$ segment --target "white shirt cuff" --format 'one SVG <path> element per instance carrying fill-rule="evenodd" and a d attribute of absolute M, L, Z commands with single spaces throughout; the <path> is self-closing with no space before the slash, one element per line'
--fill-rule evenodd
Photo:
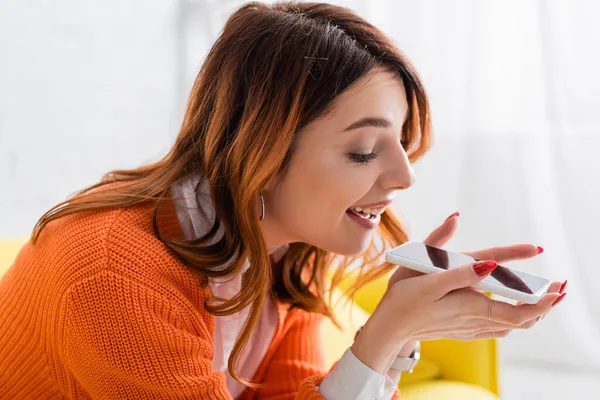
<path fill-rule="evenodd" d="M 384 400 L 389 400 L 393 395 L 397 387 L 400 376 L 396 373 L 392 373 L 391 376 L 378 373 L 360 361 L 353 353 L 349 347 L 332 369 L 319 385 L 318 389 L 322 396 L 327 400 L 365 399 Z"/>

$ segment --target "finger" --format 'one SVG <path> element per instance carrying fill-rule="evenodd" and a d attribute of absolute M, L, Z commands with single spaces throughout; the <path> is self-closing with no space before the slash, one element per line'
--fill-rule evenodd
<path fill-rule="evenodd" d="M 394 272 L 390 280 L 397 281 L 406 279 L 423 275 L 425 275 L 425 273 L 404 267 L 400 266 L 398 266 L 398 267 Z"/>
<path fill-rule="evenodd" d="M 458 337 L 473 337 L 482 334 L 494 332 L 511 331 L 516 329 L 523 330 L 530 329 L 538 323 L 537 319 L 535 319 L 518 326 L 515 326 L 493 322 L 484 321 L 484 323 L 477 324 L 476 326 L 473 326 L 456 329 L 452 334 L 453 336 Z"/>
<path fill-rule="evenodd" d="M 559 293 L 560 288 L 563 282 L 555 281 L 551 283 L 549 288 L 548 293 Z"/>
<path fill-rule="evenodd" d="M 478 329 L 477 333 L 492 331 L 499 331 L 508 329 L 513 330 L 517 329 L 522 330 L 529 329 L 534 326 L 539 322 L 537 317 L 527 321 L 520 325 L 516 325 L 504 324 L 496 322 L 491 322 L 485 321 L 485 324 Z"/>
<path fill-rule="evenodd" d="M 561 293 L 560 290 L 561 286 L 563 283 L 557 281 L 553 281 L 555 282 L 552 282 L 549 288 L 548 293 Z M 515 305 L 519 305 L 524 304 L 523 302 L 519 301 L 518 300 L 515 304 Z"/>
<path fill-rule="evenodd" d="M 537 246 L 532 244 L 516 244 L 518 245 L 502 246 L 469 252 L 462 252 L 463 254 L 468 255 L 478 260 L 494 260 L 499 263 L 524 259 L 531 258 L 539 254 Z"/>
<path fill-rule="evenodd" d="M 473 286 L 490 275 L 497 266 L 496 262 L 491 260 L 465 264 L 458 267 L 430 274 L 423 277 L 426 283 L 431 288 L 428 292 L 433 294 L 438 300 L 450 292 L 457 289 Z"/>
<path fill-rule="evenodd" d="M 500 301 L 492 300 L 491 311 L 489 301 L 485 303 L 485 311 L 481 313 L 481 316 L 487 319 L 491 316 L 491 321 L 514 326 L 520 326 L 550 311 L 554 302 L 560 295 L 557 293 L 548 293 L 536 304 L 531 304 L 513 305 Z"/>
<path fill-rule="evenodd" d="M 565 280 L 561 285 L 559 291 L 560 294 L 564 293 L 568 282 L 568 280 Z"/>
<path fill-rule="evenodd" d="M 392 275 L 388 281 L 388 289 L 392 286 L 397 282 L 401 280 L 407 279 L 423 275 L 425 274 L 422 272 L 406 268 L 406 267 L 399 266 Z"/>
<path fill-rule="evenodd" d="M 505 337 L 509 335 L 512 331 L 512 329 L 505 329 L 503 330 L 486 332 L 482 333 L 475 334 L 472 340 L 491 339 L 497 339 Z"/>
<path fill-rule="evenodd" d="M 502 329 L 502 330 L 479 332 L 480 333 L 457 333 L 452 335 L 448 335 L 447 338 L 450 339 L 464 341 L 480 340 L 485 339 L 497 339 L 508 336 L 512 331 L 512 329 Z"/>
<path fill-rule="evenodd" d="M 566 279 L 563 283 L 559 282 L 554 282 L 550 285 L 548 293 L 558 293 L 559 295 L 563 293 L 566 286 L 567 281 Z M 547 311 L 546 313 L 542 314 L 541 318 L 539 319 L 544 319 L 548 313 Z"/>
<path fill-rule="evenodd" d="M 441 247 L 451 239 L 456 230 L 458 226 L 458 222 L 457 213 L 450 216 L 423 241 L 423 243 L 433 246 L 437 247 Z"/>

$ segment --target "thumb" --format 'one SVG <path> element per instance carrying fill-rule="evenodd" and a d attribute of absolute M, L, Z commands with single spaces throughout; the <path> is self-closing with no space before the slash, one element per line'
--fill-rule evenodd
<path fill-rule="evenodd" d="M 427 275 L 431 279 L 431 283 L 435 288 L 435 292 L 442 297 L 454 290 L 475 285 L 481 281 L 491 273 L 497 266 L 497 262 L 492 260 L 484 260 L 459 266 L 448 270 L 433 274 Z"/>
<path fill-rule="evenodd" d="M 458 218 L 453 218 L 459 216 L 458 211 L 448 217 L 445 221 L 430 234 L 423 242 L 424 243 L 432 246 L 441 248 L 450 240 L 456 231 L 458 227 Z"/>

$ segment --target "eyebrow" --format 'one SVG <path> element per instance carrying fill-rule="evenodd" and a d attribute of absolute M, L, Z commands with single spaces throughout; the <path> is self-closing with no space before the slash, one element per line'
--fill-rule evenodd
<path fill-rule="evenodd" d="M 343 130 L 344 132 L 361 128 L 366 127 L 384 128 L 388 128 L 392 126 L 392 123 L 388 119 L 381 117 L 365 117 L 353 123 L 347 127 Z M 408 118 L 408 112 L 406 116 Z"/>

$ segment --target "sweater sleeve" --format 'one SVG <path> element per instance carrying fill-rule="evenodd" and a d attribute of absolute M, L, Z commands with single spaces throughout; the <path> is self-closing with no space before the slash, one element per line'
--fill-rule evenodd
<path fill-rule="evenodd" d="M 226 387 L 225 375 L 212 369 L 213 349 L 209 329 L 200 317 L 192 324 L 182 318 L 183 301 L 164 290 L 157 289 L 111 271 L 105 270 L 79 282 L 70 288 L 63 298 L 62 323 L 59 335 L 62 346 L 61 356 L 64 370 L 75 381 L 67 386 L 74 388 L 69 398 L 136 399 L 232 399 Z"/>
<path fill-rule="evenodd" d="M 212 334 L 202 318 L 196 318 L 193 323 L 189 322 L 190 313 L 185 311 L 183 301 L 172 294 L 109 270 L 103 270 L 72 285 L 62 298 L 60 324 L 57 330 L 62 365 L 70 381 L 65 385 L 71 392 L 66 396 L 73 399 L 164 399 L 231 400 L 224 373 L 212 369 L 213 346 Z M 274 351 L 262 379 L 264 386 L 258 390 L 254 398 L 268 400 L 325 400 L 317 388 L 326 375 L 319 325 L 323 317 L 317 314 L 297 310 L 286 333 Z M 397 390 L 393 398 L 398 399 Z"/>
<path fill-rule="evenodd" d="M 327 373 L 322 347 L 322 339 L 320 335 L 320 326 L 323 316 L 315 313 L 311 313 L 298 309 L 293 311 L 293 321 L 289 324 L 289 328 L 280 342 L 269 362 L 262 380 L 263 387 L 259 389 L 253 398 L 264 400 L 322 400 L 323 398 L 317 388 L 320 383 Z"/>

